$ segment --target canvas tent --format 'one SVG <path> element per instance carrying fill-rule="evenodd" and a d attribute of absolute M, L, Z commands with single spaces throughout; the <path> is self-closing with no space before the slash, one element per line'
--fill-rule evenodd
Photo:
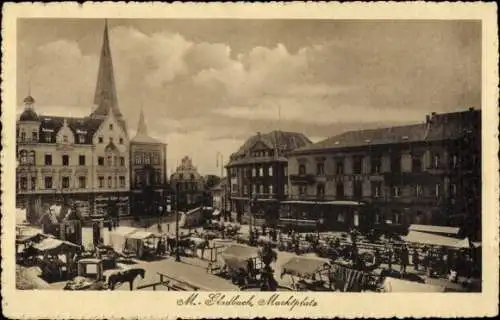
<path fill-rule="evenodd" d="M 411 230 L 407 235 L 402 237 L 403 240 L 407 242 L 422 244 L 427 245 L 442 246 L 454 248 L 470 248 L 470 243 L 467 238 L 463 239 L 457 239 L 457 238 L 440 235 L 424 232 Z"/>
<path fill-rule="evenodd" d="M 127 235 L 134 233 L 139 230 L 138 229 L 131 227 L 121 226 L 116 228 L 116 229 L 109 233 L 109 244 L 116 252 L 121 253 L 122 253 L 125 248 L 126 244 Z"/>

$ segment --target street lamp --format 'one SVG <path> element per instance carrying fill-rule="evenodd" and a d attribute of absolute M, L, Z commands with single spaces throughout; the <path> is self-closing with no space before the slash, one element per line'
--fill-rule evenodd
<path fill-rule="evenodd" d="M 217 166 L 220 166 L 220 172 L 221 184 L 223 185 L 223 189 L 222 192 L 223 192 L 220 203 L 221 209 L 221 213 L 224 217 L 224 220 L 227 221 L 226 207 L 226 203 L 227 195 L 226 196 L 227 191 L 226 187 L 227 187 L 225 183 L 223 183 L 224 176 L 223 172 L 224 166 L 224 160 L 223 155 L 220 151 L 216 153 L 216 158 Z"/>
<path fill-rule="evenodd" d="M 176 182 L 175 186 L 176 186 L 175 198 L 176 216 L 176 256 L 175 260 L 176 262 L 180 262 L 181 260 L 180 261 L 179 234 L 179 204 L 178 200 L 179 196 L 179 182 Z"/>

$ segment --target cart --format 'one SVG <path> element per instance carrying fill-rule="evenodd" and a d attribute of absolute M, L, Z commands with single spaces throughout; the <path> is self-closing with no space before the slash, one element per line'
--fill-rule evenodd
<path fill-rule="evenodd" d="M 78 261 L 77 272 L 78 275 L 74 279 L 67 282 L 64 290 L 78 291 L 83 290 L 107 290 L 108 287 L 104 278 L 103 274 L 104 270 L 103 265 L 103 260 L 94 258 L 90 258 L 88 259 L 82 259 Z"/>
<path fill-rule="evenodd" d="M 263 265 L 257 248 L 244 245 L 232 245 L 227 248 L 221 254 L 224 265 L 223 270 L 226 270 L 220 275 L 226 276 L 231 279 L 233 283 L 242 286 L 257 282 L 257 277 L 262 269 Z"/>

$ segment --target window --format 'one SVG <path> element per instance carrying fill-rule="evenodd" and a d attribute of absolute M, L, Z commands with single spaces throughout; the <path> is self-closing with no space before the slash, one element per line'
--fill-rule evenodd
<path fill-rule="evenodd" d="M 109 125 L 109 130 L 113 130 L 113 125 L 111 122 Z"/>
<path fill-rule="evenodd" d="M 112 156 L 108 155 L 107 158 L 107 166 L 111 166 L 113 165 Z"/>
<path fill-rule="evenodd" d="M 62 188 L 69 188 L 70 182 L 70 181 L 69 177 L 62 177 Z"/>
<path fill-rule="evenodd" d="M 137 154 L 135 156 L 135 164 L 136 164 L 140 165 L 142 161 L 140 160 L 142 160 L 141 155 Z"/>
<path fill-rule="evenodd" d="M 440 191 L 441 187 L 440 184 L 436 184 L 435 187 L 435 195 L 436 197 L 440 197 Z"/>
<path fill-rule="evenodd" d="M 78 184 L 80 189 L 85 189 L 86 187 L 86 177 L 84 176 L 80 176 L 78 179 Z"/>
<path fill-rule="evenodd" d="M 288 195 L 288 186 L 286 183 L 284 186 L 284 195 Z"/>
<path fill-rule="evenodd" d="M 244 191 L 243 192 L 245 195 L 248 194 L 248 186 L 246 185 L 244 185 L 243 188 Z"/>
<path fill-rule="evenodd" d="M 158 165 L 160 162 L 159 157 L 160 159 L 158 152 L 157 154 L 156 152 L 152 154 L 152 161 L 154 165 Z"/>
<path fill-rule="evenodd" d="M 63 155 L 62 158 L 62 165 L 65 166 L 69 166 L 69 156 L 67 155 Z"/>
<path fill-rule="evenodd" d="M 344 212 L 339 212 L 337 216 L 337 221 L 340 222 L 345 222 L 345 216 Z"/>
<path fill-rule="evenodd" d="M 28 152 L 25 150 L 21 150 L 20 153 L 20 162 L 23 166 L 24 165 L 28 163 Z"/>
<path fill-rule="evenodd" d="M 375 216 L 375 224 L 380 224 L 381 222 L 381 215 L 378 213 L 376 213 Z"/>
<path fill-rule="evenodd" d="M 46 143 L 50 143 L 52 141 L 52 137 L 51 133 L 45 133 L 45 141 Z"/>
<path fill-rule="evenodd" d="M 36 157 L 35 151 L 30 151 L 29 154 L 28 159 L 28 163 L 32 165 L 33 165 L 37 164 L 35 163 Z"/>
<path fill-rule="evenodd" d="M 320 197 L 324 197 L 325 193 L 325 188 L 324 184 L 318 184 L 316 187 L 316 193 L 317 197 L 322 198 Z"/>
<path fill-rule="evenodd" d="M 300 164 L 299 167 L 299 175 L 305 175 L 306 173 L 306 166 L 304 164 Z"/>
<path fill-rule="evenodd" d="M 121 187 L 125 187 L 125 176 L 121 176 L 119 177 L 120 185 Z"/>
<path fill-rule="evenodd" d="M 451 155 L 450 160 L 450 167 L 454 169 L 458 167 L 458 156 L 456 154 L 452 154 L 454 155 Z"/>
<path fill-rule="evenodd" d="M 320 162 L 316 164 L 316 174 L 319 176 L 323 176 L 325 173 L 324 167 L 324 163 L 322 162 Z"/>
<path fill-rule="evenodd" d="M 252 177 L 255 177 L 256 175 L 256 168 L 252 168 Z"/>
<path fill-rule="evenodd" d="M 434 154 L 433 159 L 433 168 L 435 169 L 439 169 L 440 167 L 440 155 L 438 154 Z"/>
<path fill-rule="evenodd" d="M 67 135 L 63 135 L 63 141 L 64 143 L 68 143 L 68 136 Z"/>
<path fill-rule="evenodd" d="M 362 181 L 354 181 L 353 190 L 354 188 L 353 193 L 354 197 L 361 198 L 363 194 L 362 193 Z"/>
<path fill-rule="evenodd" d="M 274 192 L 273 193 L 274 189 L 273 191 L 273 185 L 269 185 L 269 194 L 273 194 Z"/>
<path fill-rule="evenodd" d="M 361 156 L 354 156 L 353 159 L 353 174 L 360 174 L 362 173 L 362 169 L 363 157 Z"/>
<path fill-rule="evenodd" d="M 52 165 L 52 155 L 50 154 L 45 154 L 45 161 L 44 159 L 45 165 Z"/>
<path fill-rule="evenodd" d="M 85 142 L 85 137 L 84 135 L 80 135 L 78 136 L 79 142 L 80 144 L 84 144 Z"/>
<path fill-rule="evenodd" d="M 99 176 L 98 178 L 99 182 L 99 188 L 104 188 L 104 178 L 103 176 Z"/>
<path fill-rule="evenodd" d="M 86 162 L 85 155 L 79 155 L 79 165 L 81 166 L 85 166 L 86 163 L 84 162 Z"/>
<path fill-rule="evenodd" d="M 401 213 L 397 211 L 393 211 L 393 224 L 399 224 L 397 225 L 401 224 Z"/>
<path fill-rule="evenodd" d="M 450 188 L 451 190 L 451 194 L 452 196 L 456 196 L 457 194 L 457 185 L 455 184 L 451 184 Z"/>
<path fill-rule="evenodd" d="M 100 166 L 104 166 L 104 157 L 98 157 L 98 165 Z"/>
<path fill-rule="evenodd" d="M 124 142 L 124 140 L 121 136 L 119 139 L 119 144 L 123 144 Z"/>
<path fill-rule="evenodd" d="M 98 143 L 103 143 L 103 137 L 101 136 L 99 137 L 98 138 Z"/>
<path fill-rule="evenodd" d="M 418 184 L 417 184 L 415 189 L 416 193 L 417 198 L 418 197 L 422 197 L 423 195 L 423 189 L 422 185 Z"/>
<path fill-rule="evenodd" d="M 121 167 L 125 166 L 125 158 L 124 157 L 120 157 L 120 166 L 123 166 Z"/>
<path fill-rule="evenodd" d="M 20 189 L 24 191 L 28 189 L 27 182 L 27 177 L 21 177 L 20 180 Z"/>
<path fill-rule="evenodd" d="M 345 194 L 344 193 L 344 186 L 343 182 L 337 182 L 336 187 L 336 197 L 339 199 L 343 198 Z"/>
<path fill-rule="evenodd" d="M 23 143 L 26 139 L 26 132 L 22 131 L 21 134 L 21 140 Z"/>
<path fill-rule="evenodd" d="M 341 175 L 344 174 L 344 163 L 343 159 L 337 159 L 335 163 L 336 165 L 336 173 L 337 175 Z"/>
<path fill-rule="evenodd" d="M 381 173 L 382 160 L 380 156 L 373 156 L 371 159 L 371 171 L 374 175 L 375 174 Z"/>
<path fill-rule="evenodd" d="M 31 190 L 35 190 L 36 188 L 37 181 L 36 177 L 31 177 Z"/>
<path fill-rule="evenodd" d="M 306 186 L 302 185 L 300 185 L 299 188 L 299 194 L 301 195 L 305 195 L 307 190 L 306 191 Z"/>
<path fill-rule="evenodd" d="M 412 171 L 415 172 L 421 172 L 422 170 L 422 160 L 420 155 L 412 155 Z"/>
<path fill-rule="evenodd" d="M 382 183 L 379 181 L 375 181 L 377 182 L 372 182 L 372 197 L 373 197 L 377 198 L 381 196 Z"/>
<path fill-rule="evenodd" d="M 264 176 L 263 171 L 263 167 L 259 167 L 259 176 L 262 177 Z"/>
<path fill-rule="evenodd" d="M 396 173 L 401 172 L 401 156 L 399 155 L 393 155 L 391 158 L 391 172 Z"/>
<path fill-rule="evenodd" d="M 51 189 L 53 188 L 53 184 L 52 177 L 50 176 L 46 177 L 45 176 L 44 183 L 45 185 L 45 189 Z"/>
<path fill-rule="evenodd" d="M 287 177 L 288 175 L 288 168 L 286 167 L 284 167 L 284 176 Z"/>
<path fill-rule="evenodd" d="M 32 134 L 32 141 L 37 142 L 38 140 L 38 133 L 35 131 L 33 131 Z"/>
<path fill-rule="evenodd" d="M 112 188 L 112 177 L 110 176 L 108 176 L 108 188 Z"/>
<path fill-rule="evenodd" d="M 264 194 L 264 185 L 259 185 L 259 194 Z"/>
<path fill-rule="evenodd" d="M 252 193 L 255 194 L 257 193 L 257 187 L 254 183 L 254 185 L 252 185 Z"/>
<path fill-rule="evenodd" d="M 391 193 L 392 197 L 399 197 L 400 195 L 400 188 L 397 186 L 393 186 L 391 189 Z"/>
<path fill-rule="evenodd" d="M 268 168 L 268 176 L 271 176 L 269 177 L 273 176 L 273 168 L 274 167 L 270 166 Z"/>

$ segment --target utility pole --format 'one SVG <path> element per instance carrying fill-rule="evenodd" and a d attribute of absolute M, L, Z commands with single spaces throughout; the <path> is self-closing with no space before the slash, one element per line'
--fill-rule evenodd
<path fill-rule="evenodd" d="M 180 259 L 179 240 L 179 204 L 178 200 L 179 196 L 179 182 L 176 182 L 175 202 L 176 212 L 176 256 L 175 260 L 176 262 L 180 262 L 181 261 Z"/>

